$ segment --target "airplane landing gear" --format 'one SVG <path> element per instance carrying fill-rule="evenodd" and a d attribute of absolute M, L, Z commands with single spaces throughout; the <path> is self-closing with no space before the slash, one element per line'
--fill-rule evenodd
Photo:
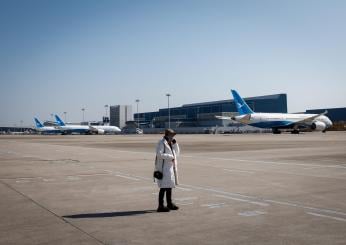
<path fill-rule="evenodd" d="M 272 129 L 273 134 L 281 134 L 281 131 L 279 129 L 275 128 Z"/>

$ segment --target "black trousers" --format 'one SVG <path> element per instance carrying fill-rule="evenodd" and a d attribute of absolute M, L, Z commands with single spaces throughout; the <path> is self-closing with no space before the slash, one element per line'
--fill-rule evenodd
<path fill-rule="evenodd" d="M 159 206 L 164 206 L 164 196 L 166 192 L 166 195 L 167 205 L 171 205 L 172 203 L 172 188 L 160 188 L 159 197 Z"/>

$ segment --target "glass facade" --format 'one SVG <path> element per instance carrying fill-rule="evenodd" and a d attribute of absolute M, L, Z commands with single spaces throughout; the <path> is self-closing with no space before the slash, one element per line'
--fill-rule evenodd
<path fill-rule="evenodd" d="M 236 114 L 237 111 L 233 100 L 223 100 L 221 101 L 217 101 L 201 103 L 188 104 L 178 107 L 170 108 L 170 118 L 172 127 L 194 127 L 217 126 L 224 126 L 225 122 L 214 117 L 217 116 Z M 257 112 L 287 113 L 287 94 L 277 94 L 275 95 L 261 96 L 257 97 L 245 98 L 245 100 L 252 109 Z M 134 114 L 134 120 L 140 122 L 141 126 L 148 127 L 162 128 L 167 127 L 168 117 L 168 108 L 163 108 L 156 112 L 150 112 Z"/>
<path fill-rule="evenodd" d="M 346 121 L 346 107 L 342 108 L 338 108 L 320 109 L 306 110 L 306 113 L 313 114 L 319 114 L 325 112 L 327 109 L 328 113 L 326 114 L 327 118 L 328 116 L 332 122 L 337 122 Z"/>

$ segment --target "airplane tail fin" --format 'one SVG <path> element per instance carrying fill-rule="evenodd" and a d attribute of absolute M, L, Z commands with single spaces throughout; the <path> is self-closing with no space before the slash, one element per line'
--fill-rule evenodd
<path fill-rule="evenodd" d="M 55 117 L 56 121 L 59 126 L 65 126 L 65 124 L 60 118 L 58 115 L 55 115 Z"/>
<path fill-rule="evenodd" d="M 244 100 L 243 100 L 237 92 L 238 91 L 232 90 L 231 90 L 234 100 L 236 107 L 240 115 L 251 114 L 253 114 L 254 113 Z"/>
<path fill-rule="evenodd" d="M 35 123 L 36 127 L 36 128 L 40 128 L 44 127 L 42 123 L 36 118 L 34 118 Z"/>

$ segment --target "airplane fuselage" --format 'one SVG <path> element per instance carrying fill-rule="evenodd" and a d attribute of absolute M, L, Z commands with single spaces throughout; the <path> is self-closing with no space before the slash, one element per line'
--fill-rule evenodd
<path fill-rule="evenodd" d="M 58 129 L 64 132 L 69 133 L 86 133 L 84 134 L 90 133 L 91 130 L 90 130 L 89 126 L 79 125 L 66 125 L 62 126 L 57 126 Z"/>
<path fill-rule="evenodd" d="M 94 125 L 89 127 L 92 129 L 93 131 L 93 129 L 98 131 L 99 134 L 101 132 L 106 133 L 116 133 L 121 132 L 120 128 L 116 127 L 117 126 L 101 125 Z"/>
<path fill-rule="evenodd" d="M 318 115 L 316 114 L 301 114 L 279 113 L 253 113 L 251 114 L 241 115 L 233 117 L 232 119 L 241 123 L 260 128 L 291 128 L 298 127 L 300 123 L 302 125 L 308 125 L 312 126 L 314 130 L 322 131 L 332 126 L 331 120 L 327 117 L 323 115 L 320 115 L 310 122 L 301 123 L 305 119 L 313 117 Z"/>

